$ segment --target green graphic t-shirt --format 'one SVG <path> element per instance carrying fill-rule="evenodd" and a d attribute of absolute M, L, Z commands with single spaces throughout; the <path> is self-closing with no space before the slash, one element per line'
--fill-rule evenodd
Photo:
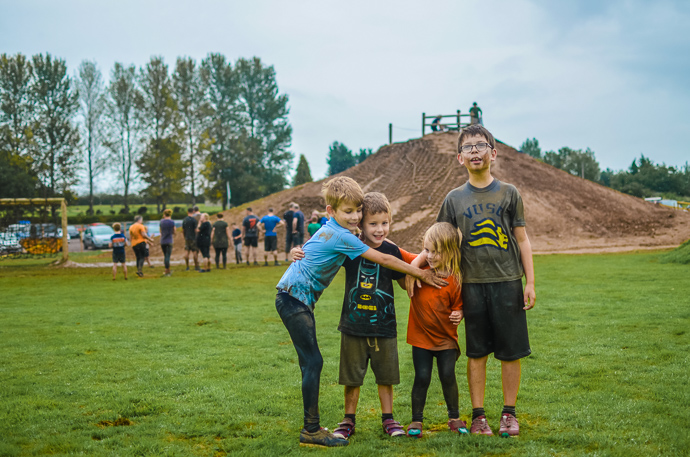
<path fill-rule="evenodd" d="M 518 244 L 512 232 L 513 227 L 525 226 L 523 203 L 520 195 L 515 186 L 495 180 L 485 188 L 477 188 L 467 183 L 449 192 L 442 205 L 437 218 L 437 222 L 448 222 L 459 228 L 463 235 L 461 246 L 462 259 L 461 264 L 464 283 L 487 283 L 509 281 L 519 279 L 523 276 L 523 271 Z"/>

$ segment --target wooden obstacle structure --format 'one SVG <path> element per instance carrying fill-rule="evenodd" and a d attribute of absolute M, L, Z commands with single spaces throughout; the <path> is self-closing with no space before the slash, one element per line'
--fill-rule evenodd
<path fill-rule="evenodd" d="M 471 115 L 469 114 L 461 114 L 461 110 L 457 110 L 456 114 L 446 115 L 441 115 L 441 121 L 438 125 L 441 131 L 446 130 L 460 131 L 461 129 L 470 125 Z M 422 136 L 424 136 L 426 132 L 426 127 L 432 127 L 433 123 L 433 120 L 440 116 L 436 115 L 426 115 L 426 113 L 422 113 Z M 468 121 L 463 122 L 464 118 Z"/>

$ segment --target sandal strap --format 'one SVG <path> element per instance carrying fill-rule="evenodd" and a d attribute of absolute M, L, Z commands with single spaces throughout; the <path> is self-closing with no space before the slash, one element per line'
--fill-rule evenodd
<path fill-rule="evenodd" d="M 345 436 L 349 436 L 353 434 L 353 429 L 354 431 L 355 426 L 352 422 L 348 421 L 344 421 L 340 423 L 338 423 L 338 427 L 335 429 L 333 433 L 342 432 Z"/>
<path fill-rule="evenodd" d="M 403 428 L 399 422 L 394 420 L 395 419 L 388 419 L 382 423 L 383 427 L 387 434 L 391 434 L 396 431 L 398 431 L 404 433 L 404 429 Z"/>

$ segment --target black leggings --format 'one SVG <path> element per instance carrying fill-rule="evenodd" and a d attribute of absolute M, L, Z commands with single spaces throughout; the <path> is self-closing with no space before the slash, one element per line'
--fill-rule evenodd
<path fill-rule="evenodd" d="M 147 246 L 146 242 L 142 242 L 132 247 L 136 257 L 136 262 L 137 272 L 141 272 L 144 265 L 145 260 L 146 256 Z"/>
<path fill-rule="evenodd" d="M 172 250 L 172 244 L 161 244 L 161 246 L 164 256 L 164 265 L 166 270 L 170 270 L 170 261 Z"/>
<path fill-rule="evenodd" d="M 226 247 L 222 248 L 218 248 L 214 247 L 215 253 L 215 262 L 217 269 L 219 266 L 219 260 L 222 253 L 223 264 L 224 269 L 225 268 L 227 263 L 227 252 L 228 248 Z"/>
<path fill-rule="evenodd" d="M 412 408 L 412 421 L 423 422 L 423 413 L 433 368 L 433 357 L 437 358 L 437 367 L 448 412 L 448 418 L 453 419 L 459 418 L 459 396 L 455 370 L 458 353 L 456 349 L 433 351 L 412 346 L 413 365 L 415 370 L 415 375 L 411 398 Z"/>
<path fill-rule="evenodd" d="M 323 359 L 316 338 L 314 314 L 306 305 L 285 293 L 278 293 L 276 297 L 276 308 L 289 334 L 297 354 L 302 377 L 302 389 L 304 416 L 304 427 L 311 431 L 318 431 L 319 427 L 319 407 L 318 409 L 320 376 L 323 365 Z"/>

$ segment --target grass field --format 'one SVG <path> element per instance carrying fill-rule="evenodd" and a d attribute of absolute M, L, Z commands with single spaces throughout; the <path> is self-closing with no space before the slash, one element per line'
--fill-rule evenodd
<path fill-rule="evenodd" d="M 117 215 L 124 205 L 113 205 L 112 207 L 109 205 L 94 205 L 94 213 L 100 210 L 102 214 L 110 215 L 113 210 Z M 68 216 L 76 216 L 81 214 L 85 214 L 88 209 L 88 205 L 69 205 L 67 209 Z M 147 214 L 157 214 L 157 206 L 154 204 L 148 204 L 144 205 L 138 204 L 136 205 L 130 205 L 130 212 L 134 214 L 142 206 L 147 206 Z M 201 212 L 216 213 L 222 210 L 222 206 L 209 206 L 202 204 L 197 204 L 199 207 Z M 185 212 L 189 205 L 189 203 L 171 203 L 166 206 L 171 209 L 175 207 L 180 207 L 182 212 Z"/>
<path fill-rule="evenodd" d="M 514 439 L 454 435 L 447 431 L 445 410 L 438 380 L 433 380 L 425 412 L 425 436 L 421 439 L 390 439 L 380 431 L 380 412 L 372 375 L 368 375 L 360 400 L 356 432 L 347 448 L 325 451 L 297 446 L 301 420 L 300 378 L 294 349 L 273 305 L 275 285 L 285 268 L 234 268 L 202 274 L 174 270 L 173 278 L 160 278 L 163 269 L 146 270 L 148 278 L 111 281 L 109 269 L 60 269 L 46 267 L 47 260 L 0 261 L 0 456 L 60 455 L 127 456 L 319 455 L 360 456 L 384 455 L 469 456 L 676 456 L 689 455 L 690 441 L 688 370 L 690 366 L 690 268 L 686 265 L 657 263 L 661 253 L 536 257 L 538 306 L 528 314 L 533 355 L 525 359 L 518 408 L 522 436 Z M 332 428 L 342 417 L 342 388 L 337 385 L 339 334 L 336 329 L 345 278 L 338 276 L 316 307 L 317 331 L 325 361 L 321 389 L 321 423 Z M 405 426 L 410 419 L 410 393 L 413 374 L 410 348 L 404 343 L 408 304 L 401 292 L 397 297 L 402 384 L 397 387 L 393 413 Z M 490 424 L 497 429 L 501 405 L 499 363 L 490 359 L 486 407 Z M 471 411 L 465 379 L 465 357 L 457 365 L 462 416 L 467 419 Z"/>

